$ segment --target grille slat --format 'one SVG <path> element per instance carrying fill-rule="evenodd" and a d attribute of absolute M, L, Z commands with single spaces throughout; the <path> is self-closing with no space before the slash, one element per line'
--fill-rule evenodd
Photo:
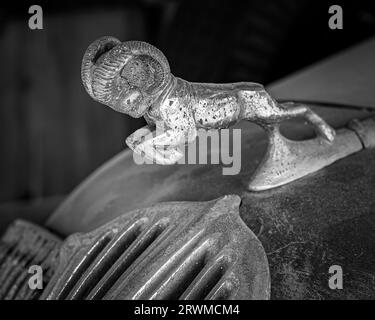
<path fill-rule="evenodd" d="M 73 236 L 63 247 L 60 266 L 42 297 L 46 299 L 265 299 L 269 297 L 269 288 L 270 284 L 267 260 L 262 246 L 254 234 L 248 229 L 239 216 L 238 208 L 240 201 L 239 196 L 228 196 L 208 202 L 174 202 L 157 204 L 149 208 L 136 210 L 128 213 L 87 234 Z"/>
<path fill-rule="evenodd" d="M 180 296 L 189 284 L 201 270 L 204 266 L 208 249 L 214 242 L 209 239 L 198 244 L 201 235 L 197 235 L 172 257 L 170 257 L 166 263 L 160 267 L 161 272 L 155 277 L 148 287 L 143 290 L 136 293 L 133 297 L 136 299 L 140 299 L 163 300 L 174 299 Z"/>
<path fill-rule="evenodd" d="M 206 265 L 204 269 L 199 273 L 195 279 L 181 296 L 180 299 L 183 300 L 201 300 L 206 298 L 213 289 L 220 281 L 226 272 L 230 267 L 231 260 L 230 255 L 226 253 L 220 252 L 219 256 L 215 257 L 210 263 Z"/>
<path fill-rule="evenodd" d="M 106 273 L 104 277 L 99 281 L 90 293 L 86 299 L 101 299 L 108 293 L 118 280 L 122 276 L 128 272 L 130 266 L 134 265 L 139 257 L 149 248 L 160 235 L 166 226 L 162 223 L 163 224 L 157 224 L 150 227 L 142 232 L 125 251 L 121 254 L 117 260 Z"/>
<path fill-rule="evenodd" d="M 144 223 L 143 221 L 137 221 L 118 236 L 115 237 L 102 249 L 103 255 L 98 255 L 89 268 L 84 272 L 83 276 L 79 279 L 67 298 L 70 299 L 79 299 L 86 298 L 88 293 L 96 286 L 98 280 L 105 276 L 106 273 L 114 263 L 116 263 L 119 258 L 131 245 L 137 238 L 142 230 Z"/>
<path fill-rule="evenodd" d="M 232 299 L 236 292 L 235 292 L 238 287 L 235 283 L 239 282 L 238 281 L 237 279 L 226 279 L 225 281 L 218 283 L 206 297 L 205 299 L 210 300 L 228 300 Z"/>
<path fill-rule="evenodd" d="M 71 261 L 62 276 L 57 283 L 56 286 L 60 290 L 56 290 L 56 294 L 51 296 L 55 299 L 61 300 L 67 298 L 67 297 L 77 281 L 79 280 L 82 274 L 102 251 L 103 248 L 107 245 L 110 240 L 109 234 L 105 234 L 94 242 L 94 244 L 90 247 L 88 251 L 82 247 Z"/>

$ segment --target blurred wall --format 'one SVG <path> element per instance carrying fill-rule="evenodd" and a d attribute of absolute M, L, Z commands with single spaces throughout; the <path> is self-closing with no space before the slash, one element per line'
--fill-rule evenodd
<path fill-rule="evenodd" d="M 108 158 L 125 148 L 125 139 L 140 123 L 117 113 L 91 100 L 81 84 L 80 73 L 81 59 L 86 48 L 94 40 L 103 35 L 112 35 L 122 39 L 144 39 L 143 16 L 136 8 L 114 8 L 108 9 L 100 8 L 78 12 L 44 14 L 44 30 L 29 30 L 28 25 L 28 15 L 23 19 L 14 19 L 3 25 L 0 34 L 1 70 L 0 83 L 0 202 L 23 199 L 37 198 L 66 193 Z"/>

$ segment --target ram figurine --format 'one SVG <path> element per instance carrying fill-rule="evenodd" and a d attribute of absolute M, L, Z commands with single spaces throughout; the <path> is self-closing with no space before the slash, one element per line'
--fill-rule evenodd
<path fill-rule="evenodd" d="M 93 99 L 114 109 L 135 118 L 144 117 L 148 125 L 132 133 L 126 140 L 127 145 L 135 152 L 143 155 L 159 164 L 169 165 L 177 162 L 183 155 L 181 147 L 197 138 L 197 128 L 212 129 L 226 128 L 242 120 L 248 120 L 261 126 L 269 133 L 278 128 L 279 123 L 290 118 L 301 117 L 307 120 L 324 140 L 331 142 L 335 136 L 335 131 L 320 117 L 305 105 L 289 103 L 281 104 L 274 100 L 259 83 L 243 82 L 224 84 L 197 83 L 186 81 L 172 74 L 168 61 L 162 52 L 155 47 L 145 42 L 137 41 L 122 42 L 112 37 L 101 37 L 89 46 L 84 55 L 81 72 L 84 87 Z M 162 124 L 164 129 L 160 134 L 156 134 L 156 124 Z"/>

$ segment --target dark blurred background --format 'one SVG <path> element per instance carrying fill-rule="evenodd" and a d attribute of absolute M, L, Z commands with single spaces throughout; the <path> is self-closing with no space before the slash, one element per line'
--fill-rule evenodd
<path fill-rule="evenodd" d="M 0 82 L 0 216 L 2 220 L 12 219 L 16 216 L 28 217 L 37 214 L 42 221 L 71 189 L 102 163 L 125 148 L 125 138 L 143 124 L 143 120 L 133 120 L 91 100 L 81 84 L 80 75 L 81 58 L 88 45 L 97 38 L 104 35 L 112 35 L 124 41 L 134 39 L 147 41 L 159 47 L 168 56 L 173 74 L 192 81 L 217 82 L 253 81 L 266 84 L 375 34 L 375 1 L 250 0 L 245 2 L 236 0 L 222 1 L 217 0 L 197 1 L 172 0 L 116 1 L 67 2 L 47 1 L 22 2 L 2 4 L 0 15 L 0 53 L 1 69 Z M 331 30 L 328 26 L 328 8 L 335 4 L 342 5 L 344 16 L 344 30 Z M 41 5 L 44 15 L 44 30 L 30 30 L 28 26 L 29 6 L 33 4 Z"/>

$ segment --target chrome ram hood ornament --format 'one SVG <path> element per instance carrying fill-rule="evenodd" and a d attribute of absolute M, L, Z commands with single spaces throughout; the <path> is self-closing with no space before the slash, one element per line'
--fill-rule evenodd
<path fill-rule="evenodd" d="M 289 103 L 281 104 L 274 100 L 260 84 L 248 82 L 221 84 L 191 83 L 172 75 L 167 59 L 158 49 L 147 43 L 136 41 L 121 42 L 113 37 L 103 37 L 92 43 L 85 53 L 82 64 L 82 79 L 84 86 L 91 97 L 117 111 L 135 117 L 144 116 L 148 125 L 138 130 L 127 138 L 126 143 L 135 153 L 140 154 L 157 163 L 166 165 L 173 164 L 183 157 L 182 147 L 196 139 L 198 129 L 219 129 L 226 128 L 242 120 L 253 122 L 260 126 L 269 134 L 269 148 L 265 159 L 250 181 L 248 188 L 253 191 L 265 190 L 294 181 L 329 164 L 325 157 L 325 149 L 329 147 L 335 137 L 335 131 L 324 120 L 305 105 Z M 312 125 L 318 137 L 306 142 L 290 142 L 279 133 L 280 122 L 300 116 Z M 161 133 L 157 131 L 159 127 L 163 128 Z"/>
<path fill-rule="evenodd" d="M 230 195 L 216 200 L 205 202 L 171 202 L 157 204 L 149 208 L 137 210 L 126 214 L 87 234 L 76 234 L 69 237 L 62 246 L 60 253 L 60 262 L 55 274 L 43 293 L 41 299 L 222 299 L 268 299 L 270 295 L 270 279 L 267 258 L 262 246 L 257 238 L 244 223 L 239 216 L 240 196 Z"/>

